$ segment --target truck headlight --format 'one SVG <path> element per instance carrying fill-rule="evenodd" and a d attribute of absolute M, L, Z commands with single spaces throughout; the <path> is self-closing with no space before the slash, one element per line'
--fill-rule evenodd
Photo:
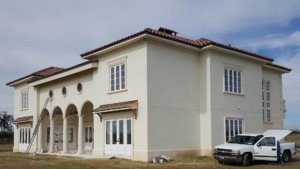
<path fill-rule="evenodd" d="M 233 149 L 232 154 L 239 155 L 240 155 L 240 150 L 234 150 Z"/>

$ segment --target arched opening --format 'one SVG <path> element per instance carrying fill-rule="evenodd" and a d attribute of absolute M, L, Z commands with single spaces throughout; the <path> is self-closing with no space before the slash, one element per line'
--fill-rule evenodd
<path fill-rule="evenodd" d="M 48 110 L 46 108 L 43 113 L 43 117 L 41 126 L 42 132 L 42 147 L 43 153 L 49 151 L 50 141 L 50 114 Z"/>
<path fill-rule="evenodd" d="M 54 152 L 58 152 L 62 151 L 63 147 L 63 114 L 62 109 L 60 107 L 56 107 L 53 112 L 52 116 L 53 120 L 53 135 L 54 133 L 53 140 L 53 144 L 52 151 Z M 50 139 L 51 137 L 51 125 L 50 127 Z M 51 147 L 48 148 L 51 149 Z"/>
<path fill-rule="evenodd" d="M 78 112 L 76 107 L 74 104 L 70 104 L 67 108 L 66 110 L 67 126 L 67 149 L 68 153 L 77 153 L 78 143 Z"/>
<path fill-rule="evenodd" d="M 93 109 L 93 105 L 90 101 L 86 101 L 88 102 L 85 102 L 82 108 L 81 113 L 83 120 L 83 137 L 82 135 L 83 143 L 83 149 L 85 153 L 88 153 L 92 152 L 94 145 L 94 127 L 93 120 L 94 122 L 93 116 L 93 112 L 92 114 Z"/>

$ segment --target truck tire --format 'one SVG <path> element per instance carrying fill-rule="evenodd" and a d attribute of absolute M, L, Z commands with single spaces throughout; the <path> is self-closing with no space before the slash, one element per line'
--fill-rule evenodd
<path fill-rule="evenodd" d="M 242 160 L 242 166 L 249 166 L 251 163 L 251 158 L 249 153 L 247 153 L 243 155 Z"/>
<path fill-rule="evenodd" d="M 291 153 L 289 151 L 285 150 L 282 156 L 282 161 L 285 163 L 289 162 L 291 158 Z"/>

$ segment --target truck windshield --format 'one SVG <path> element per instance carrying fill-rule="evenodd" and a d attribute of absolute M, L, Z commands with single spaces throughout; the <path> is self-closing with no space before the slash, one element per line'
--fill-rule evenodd
<path fill-rule="evenodd" d="M 244 144 L 249 145 L 253 145 L 263 136 L 243 136 L 239 135 L 232 138 L 232 139 L 227 142 L 229 143 Z"/>

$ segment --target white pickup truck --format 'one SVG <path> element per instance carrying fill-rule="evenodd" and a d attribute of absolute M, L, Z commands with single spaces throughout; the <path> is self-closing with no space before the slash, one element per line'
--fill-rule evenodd
<path fill-rule="evenodd" d="M 224 144 L 219 145 L 214 147 L 214 158 L 220 162 L 220 163 L 225 162 L 236 162 L 246 166 L 250 165 L 254 161 L 258 160 L 269 161 L 278 161 L 278 154 L 281 161 L 284 162 L 288 162 L 292 157 L 292 156 L 296 154 L 295 143 L 284 143 L 282 139 L 292 132 L 289 130 L 268 130 L 262 134 L 241 134 L 236 136 Z"/>

